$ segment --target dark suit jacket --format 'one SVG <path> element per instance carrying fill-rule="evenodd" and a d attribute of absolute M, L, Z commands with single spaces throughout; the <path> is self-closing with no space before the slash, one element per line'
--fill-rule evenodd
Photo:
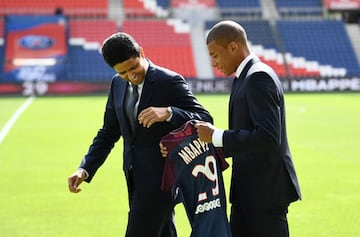
<path fill-rule="evenodd" d="M 230 201 L 243 207 L 252 209 L 265 208 L 274 208 L 286 205 L 293 201 L 301 199 L 300 189 L 291 156 L 289 148 L 286 129 L 284 97 L 282 86 L 278 78 L 272 69 L 258 60 L 257 58 L 253 58 L 246 65 L 239 78 L 234 79 L 229 105 L 229 130 L 224 131 L 223 140 L 223 147 L 225 154 L 232 155 L 233 161 L 232 178 L 230 192 Z M 246 76 L 251 66 L 251 75 Z"/>
<path fill-rule="evenodd" d="M 137 124 L 134 133 L 131 132 L 130 125 L 126 116 L 125 107 L 125 101 L 128 83 L 117 75 L 114 76 L 112 80 L 105 111 L 103 126 L 98 132 L 91 145 L 88 152 L 82 160 L 80 167 L 84 169 L 90 174 L 86 181 L 90 182 L 99 167 L 103 164 L 114 145 L 122 135 L 123 139 L 123 168 L 126 175 L 130 169 L 134 180 L 131 181 L 137 184 L 138 190 L 145 192 L 153 190 L 160 190 L 164 163 L 165 159 L 161 155 L 159 145 L 160 139 L 169 132 L 179 127 L 187 121 L 193 119 L 202 120 L 212 122 L 212 118 L 208 112 L 199 104 L 189 89 L 184 78 L 178 74 L 168 70 L 150 63 L 146 76 L 138 108 L 138 113 L 149 106 L 163 107 L 172 106 L 173 116 L 170 122 L 162 122 L 153 124 L 150 128 L 145 128 L 141 125 Z M 149 200 L 155 202 L 158 200 Z"/>

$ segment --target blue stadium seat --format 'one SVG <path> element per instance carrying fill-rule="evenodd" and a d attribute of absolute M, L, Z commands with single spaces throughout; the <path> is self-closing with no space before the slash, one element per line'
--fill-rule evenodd
<path fill-rule="evenodd" d="M 243 26 L 247 33 L 248 39 L 251 45 L 252 50 L 264 61 L 274 68 L 280 77 L 286 77 L 287 75 L 286 69 L 283 58 L 281 50 L 278 45 L 270 24 L 269 21 L 263 20 L 245 20 L 241 21 L 236 21 Z M 207 21 L 204 29 L 210 29 L 213 24 L 217 23 L 214 21 Z M 215 70 L 214 74 L 220 78 L 222 74 Z"/>
<path fill-rule="evenodd" d="M 259 0 L 217 0 L 218 6 L 223 8 L 224 7 L 260 7 L 260 3 Z"/>
<path fill-rule="evenodd" d="M 69 67 L 68 76 L 69 80 L 74 81 L 90 81 L 94 82 L 103 81 L 110 81 L 115 72 L 105 63 L 101 55 L 98 50 L 86 50 L 81 46 L 69 46 Z"/>
<path fill-rule="evenodd" d="M 4 56 L 4 46 L 2 45 L 0 45 L 0 80 L 1 82 L 3 76 L 3 72 Z"/>
<path fill-rule="evenodd" d="M 166 9 L 168 9 L 170 5 L 170 0 L 157 0 L 157 4 L 163 8 Z"/>
<path fill-rule="evenodd" d="M 221 14 L 222 17 L 241 16 L 246 16 L 261 17 L 262 15 L 261 7 L 260 2 L 259 0 L 217 0 L 217 4 L 220 10 Z"/>
<path fill-rule="evenodd" d="M 282 16 L 301 15 L 312 15 L 321 16 L 322 14 L 322 1 L 320 0 L 275 0 L 275 3 L 277 8 L 279 12 Z"/>
<path fill-rule="evenodd" d="M 290 53 L 295 57 L 303 57 L 307 61 L 314 61 L 323 66 L 341 69 L 341 68 L 346 70 L 346 76 L 360 75 L 360 67 L 348 36 L 342 21 L 334 20 L 279 20 L 277 24 L 280 36 L 286 52 Z M 327 75 L 325 71 L 323 75 Z"/>
<path fill-rule="evenodd" d="M 3 66 L 5 55 L 4 56 L 4 51 L 5 49 L 3 44 L 0 44 L 0 81 L 2 80 L 3 74 Z M 4 36 L 4 22 L 1 18 L 0 21 L 0 40 L 2 40 L 3 42 Z"/>
<path fill-rule="evenodd" d="M 275 0 L 277 6 L 280 7 L 321 7 L 321 3 L 322 4 L 320 0 L 300 0 L 302 1 L 296 0 Z"/>
<path fill-rule="evenodd" d="M 273 33 L 270 25 L 269 21 L 265 20 L 241 20 L 243 21 L 238 20 L 237 22 L 241 25 L 243 26 L 247 33 L 248 39 L 254 44 L 260 44 L 267 48 L 273 48 L 278 49 L 278 47 Z M 209 29 L 218 21 L 207 21 L 205 27 L 205 29 Z"/>

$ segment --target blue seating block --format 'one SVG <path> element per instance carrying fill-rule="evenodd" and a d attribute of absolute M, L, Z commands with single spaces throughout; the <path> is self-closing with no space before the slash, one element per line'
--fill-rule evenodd
<path fill-rule="evenodd" d="M 110 81 L 115 72 L 105 63 L 101 55 L 98 50 L 86 50 L 80 46 L 69 46 L 69 71 L 68 76 L 69 80 L 76 81 Z"/>
<path fill-rule="evenodd" d="M 249 40 L 252 44 L 262 45 L 266 48 L 270 48 L 277 49 L 278 51 L 278 46 L 277 44 L 273 33 L 269 22 L 265 20 L 244 20 L 240 21 L 236 21 L 243 26 L 247 33 L 247 36 Z M 205 29 L 209 29 L 217 22 L 215 21 L 208 21 L 205 25 Z"/>
<path fill-rule="evenodd" d="M 260 2 L 259 0 L 217 0 L 217 4 L 220 9 L 221 15 L 222 17 L 243 16 L 248 16 L 261 17 L 262 15 L 261 7 Z"/>
<path fill-rule="evenodd" d="M 314 60 L 323 65 L 330 65 L 337 68 L 346 68 L 348 76 L 359 75 L 360 73 L 360 67 L 348 36 L 342 21 L 334 20 L 304 20 L 300 21 L 294 20 L 279 20 L 277 24 L 280 36 L 286 51 L 297 57 L 303 57 L 307 60 Z"/>

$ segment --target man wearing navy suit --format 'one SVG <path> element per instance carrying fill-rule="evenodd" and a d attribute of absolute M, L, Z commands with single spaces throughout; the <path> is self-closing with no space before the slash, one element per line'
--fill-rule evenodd
<path fill-rule="evenodd" d="M 176 231 L 173 219 L 173 210 L 175 203 L 170 192 L 161 191 L 161 183 L 165 159 L 161 155 L 159 145 L 160 139 L 171 131 L 183 125 L 186 121 L 194 119 L 206 121 L 212 123 L 212 117 L 198 102 L 189 89 L 184 78 L 177 73 L 155 65 L 146 58 L 144 51 L 130 35 L 121 32 L 113 35 L 104 41 L 102 48 L 102 54 L 107 64 L 118 73 L 112 79 L 105 111 L 103 126 L 98 132 L 82 161 L 78 170 L 68 178 L 69 191 L 76 193 L 80 191 L 79 186 L 82 181 L 90 182 L 98 169 L 104 162 L 116 142 L 123 136 L 123 167 L 127 183 L 129 195 L 129 211 L 126 237 L 133 237 L 146 236 L 153 237 L 169 237 L 176 236 Z M 132 116 L 127 116 L 127 109 L 131 96 L 136 92 L 138 98 L 131 107 L 136 115 L 135 124 L 132 129 L 130 123 Z"/>
<path fill-rule="evenodd" d="M 227 76 L 235 74 L 229 104 L 229 130 L 222 130 L 215 127 L 211 123 L 200 122 L 195 125 L 200 139 L 206 142 L 211 142 L 218 147 L 222 147 L 224 154 L 231 156 L 233 161 L 230 194 L 231 209 L 230 220 L 232 237 L 285 237 L 289 236 L 287 217 L 288 207 L 290 203 L 302 198 L 288 143 L 286 128 L 284 94 L 281 83 L 273 70 L 252 53 L 249 47 L 245 30 L 238 23 L 231 21 L 222 21 L 213 26 L 207 36 L 207 45 L 212 64 Z"/>

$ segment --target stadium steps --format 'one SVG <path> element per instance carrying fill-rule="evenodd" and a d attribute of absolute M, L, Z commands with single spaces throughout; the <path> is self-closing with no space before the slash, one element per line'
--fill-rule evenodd
<path fill-rule="evenodd" d="M 274 0 L 260 0 L 260 4 L 262 13 L 264 19 L 275 20 L 280 18 L 278 17 L 280 17 L 275 4 Z"/>
<path fill-rule="evenodd" d="M 108 15 L 109 19 L 111 19 L 117 22 L 119 26 L 120 23 L 123 19 L 125 14 L 123 6 L 123 0 L 108 0 Z"/>
<path fill-rule="evenodd" d="M 191 40 L 192 48 L 197 50 L 193 50 L 195 65 L 198 73 L 197 75 L 199 79 L 209 79 L 214 77 L 213 71 L 210 59 L 208 53 L 205 36 L 203 26 L 198 25 L 194 25 L 196 26 L 191 27 Z"/>
<path fill-rule="evenodd" d="M 348 34 L 353 48 L 355 53 L 358 60 L 359 66 L 360 64 L 360 28 L 359 24 L 345 24 L 345 28 Z"/>

